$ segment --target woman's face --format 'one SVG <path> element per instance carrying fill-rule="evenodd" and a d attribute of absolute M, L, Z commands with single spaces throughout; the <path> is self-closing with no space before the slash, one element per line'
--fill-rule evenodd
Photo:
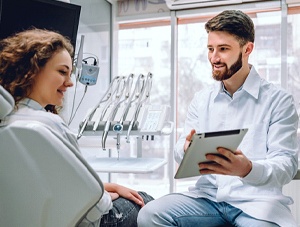
<path fill-rule="evenodd" d="M 46 64 L 35 77 L 35 80 L 32 88 L 32 92 L 30 93 L 29 97 L 37 102 L 44 107 L 49 104 L 58 106 L 62 106 L 64 94 L 68 87 L 74 86 L 70 78 L 72 70 L 72 61 L 71 57 L 67 51 L 67 50 L 63 49 L 63 50 L 56 52 L 49 60 Z"/>

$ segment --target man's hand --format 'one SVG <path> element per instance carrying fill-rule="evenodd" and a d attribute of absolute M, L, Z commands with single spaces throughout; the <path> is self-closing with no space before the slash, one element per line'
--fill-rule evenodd
<path fill-rule="evenodd" d="M 184 151 L 186 151 L 189 146 L 190 143 L 193 135 L 196 133 L 195 129 L 192 129 L 190 133 L 186 136 L 186 140 L 184 146 Z"/>
<path fill-rule="evenodd" d="M 215 174 L 230 175 L 235 176 L 244 177 L 248 175 L 252 168 L 252 164 L 250 160 L 241 152 L 243 151 L 238 150 L 234 152 L 231 151 L 221 147 L 217 149 L 218 153 L 219 154 L 207 154 L 206 157 L 207 160 L 213 162 L 205 163 L 199 163 L 199 170 L 201 174 Z"/>

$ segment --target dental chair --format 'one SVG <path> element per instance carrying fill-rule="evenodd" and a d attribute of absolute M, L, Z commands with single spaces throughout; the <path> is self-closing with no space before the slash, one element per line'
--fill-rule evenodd
<path fill-rule="evenodd" d="M 88 212 L 101 198 L 103 194 L 103 185 L 98 176 L 69 142 L 53 131 L 48 126 L 36 121 L 16 121 L 0 128 L 0 226 L 19 227 L 19 226 L 30 227 L 74 227 L 83 219 Z M 0 86 L 0 119 L 2 119 L 14 109 L 14 101 L 10 94 Z"/>

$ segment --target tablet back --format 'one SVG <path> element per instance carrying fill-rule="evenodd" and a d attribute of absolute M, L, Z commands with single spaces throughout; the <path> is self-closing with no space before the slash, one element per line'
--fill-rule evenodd
<path fill-rule="evenodd" d="M 237 149 L 248 129 L 236 129 L 234 130 L 230 130 L 214 132 L 198 133 L 194 134 L 190 144 L 177 171 L 174 178 L 176 179 L 196 176 L 200 175 L 198 163 L 203 162 L 207 162 L 205 155 L 208 153 L 217 153 L 217 147 L 223 147 L 233 151 Z"/>

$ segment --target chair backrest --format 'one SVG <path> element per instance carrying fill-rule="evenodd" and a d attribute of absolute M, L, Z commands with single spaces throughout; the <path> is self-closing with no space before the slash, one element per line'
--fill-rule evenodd
<path fill-rule="evenodd" d="M 0 226 L 50 226 L 75 226 L 100 199 L 103 193 L 103 185 L 94 175 L 84 161 L 79 159 L 80 155 L 75 153 L 78 151 L 72 151 L 72 145 L 65 141 L 40 122 L 17 121 L 0 130 L 0 152 L 1 156 L 0 163 Z"/>
<path fill-rule="evenodd" d="M 88 212 L 101 198 L 103 194 L 103 185 L 97 174 L 86 162 L 72 144 L 67 141 L 46 125 L 40 122 L 34 121 L 23 121 L 19 120 L 0 128 L 0 226 L 8 226 L 12 227 L 27 226 L 52 227 L 65 226 L 75 227 Z M 2 103 L 8 98 L 3 98 L 0 103 L 0 110 L 5 105 L 7 115 L 10 111 L 7 105 Z"/>
<path fill-rule="evenodd" d="M 13 110 L 15 103 L 13 98 L 0 84 L 0 119 L 4 118 L 7 115 Z"/>

